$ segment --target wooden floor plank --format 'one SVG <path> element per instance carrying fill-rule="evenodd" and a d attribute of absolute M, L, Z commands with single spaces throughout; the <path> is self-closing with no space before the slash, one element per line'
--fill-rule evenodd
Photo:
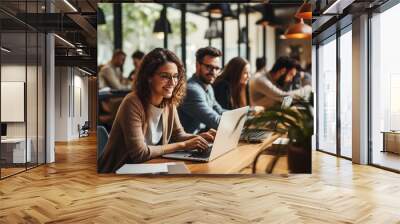
<path fill-rule="evenodd" d="M 111 174 L 97 174 L 95 165 L 96 153 L 96 142 L 94 136 L 76 141 L 56 145 L 56 163 L 42 166 L 0 181 L 0 223 L 212 223 L 400 223 L 400 175 L 369 166 L 355 165 L 349 161 L 318 152 L 313 152 L 313 175 L 297 175 L 217 176 L 190 176 L 186 177 L 164 176 L 119 176 Z"/>

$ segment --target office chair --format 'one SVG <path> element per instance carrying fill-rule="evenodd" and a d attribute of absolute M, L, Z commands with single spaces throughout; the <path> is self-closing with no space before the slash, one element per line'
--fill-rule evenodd
<path fill-rule="evenodd" d="M 104 126 L 97 126 L 97 160 L 103 154 L 104 148 L 108 140 L 108 133 Z"/>
<path fill-rule="evenodd" d="M 89 132 L 90 128 L 89 121 L 85 121 L 85 122 L 81 127 L 79 123 L 78 125 L 78 130 L 79 138 L 84 137 L 85 137 L 89 136 Z"/>

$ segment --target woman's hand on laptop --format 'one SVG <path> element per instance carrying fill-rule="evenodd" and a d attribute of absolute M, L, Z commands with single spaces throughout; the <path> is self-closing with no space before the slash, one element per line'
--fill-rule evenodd
<path fill-rule="evenodd" d="M 198 135 L 197 135 L 192 138 L 188 140 L 184 141 L 185 145 L 185 150 L 194 150 L 194 149 L 202 151 L 206 151 L 208 148 L 208 144 L 207 140 L 205 140 L 202 136 Z"/>
<path fill-rule="evenodd" d="M 216 130 L 214 129 L 210 129 L 206 132 L 204 132 L 200 134 L 199 135 L 209 142 L 211 142 L 209 143 L 213 142 L 216 134 Z"/>
<path fill-rule="evenodd" d="M 250 113 L 255 115 L 260 113 L 263 112 L 264 112 L 265 108 L 262 106 L 252 106 L 250 109 Z"/>

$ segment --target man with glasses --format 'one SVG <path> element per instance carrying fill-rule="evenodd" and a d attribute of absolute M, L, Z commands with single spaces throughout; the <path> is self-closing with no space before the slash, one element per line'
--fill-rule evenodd
<path fill-rule="evenodd" d="M 222 56 L 222 52 L 214 47 L 207 47 L 199 49 L 196 53 L 196 73 L 187 81 L 187 91 L 186 96 L 178 111 L 181 122 L 186 132 L 196 134 L 204 130 L 207 130 L 211 128 L 217 129 L 222 113 L 225 111 L 218 103 L 215 98 L 213 89 L 211 85 L 215 80 L 221 69 L 219 66 L 220 62 L 218 57 Z"/>

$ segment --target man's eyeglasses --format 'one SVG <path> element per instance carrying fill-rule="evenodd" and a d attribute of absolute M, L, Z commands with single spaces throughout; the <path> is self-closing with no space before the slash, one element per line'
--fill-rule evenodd
<path fill-rule="evenodd" d="M 179 75 L 177 74 L 173 75 L 168 73 L 159 73 L 159 75 L 164 82 L 172 81 L 177 82 L 178 82 L 179 78 Z"/>
<path fill-rule="evenodd" d="M 210 72 L 215 71 L 217 73 L 222 69 L 218 66 L 215 66 L 203 63 L 200 63 L 200 64 L 205 66 L 209 73 Z"/>

